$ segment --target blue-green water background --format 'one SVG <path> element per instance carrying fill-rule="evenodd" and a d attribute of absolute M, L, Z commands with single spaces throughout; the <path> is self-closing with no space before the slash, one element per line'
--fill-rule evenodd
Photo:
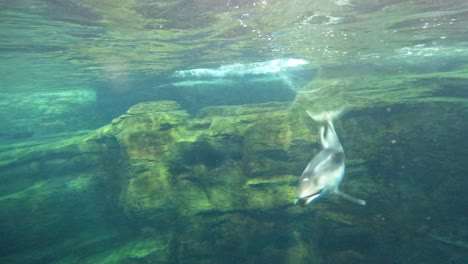
<path fill-rule="evenodd" d="M 309 1 L 142 1 L 61 1 L 0 0 L 0 206 L 0 263 L 390 263 L 466 263 L 468 259 L 467 135 L 468 129 L 468 6 L 466 1 L 337 1 L 331 0 Z M 304 110 L 319 111 L 343 107 L 348 110 L 336 125 L 349 161 L 344 183 L 349 191 L 368 200 L 368 206 L 360 208 L 331 197 L 305 208 L 292 207 L 295 181 L 319 147 L 313 138 L 318 128 L 305 114 Z M 287 69 L 282 74 L 246 75 L 234 78 L 210 78 L 210 82 L 179 84 L 192 78 L 174 78 L 174 72 L 202 68 L 216 70 L 223 66 L 242 65 L 288 58 L 302 59 L 310 63 L 296 71 Z M 96 137 L 95 131 L 112 124 L 116 127 L 128 117 L 116 119 L 137 103 L 175 100 L 185 112 L 179 120 L 179 109 L 167 107 L 177 115 L 157 128 L 135 122 Z M 134 195 L 145 189 L 140 186 L 132 192 L 129 182 L 160 166 L 157 154 L 166 153 L 173 155 L 165 158 L 172 192 L 163 192 L 162 205 L 155 205 L 159 192 L 151 175 L 145 195 Z M 154 150 L 149 163 L 144 163 L 145 154 L 130 152 L 154 144 L 155 131 L 173 131 L 184 140 L 167 151 Z M 276 102 L 245 110 L 202 109 L 211 106 L 234 106 Z M 210 119 L 222 115 L 227 122 L 238 123 L 238 131 L 230 130 Z M 201 206 L 195 189 L 207 194 L 210 204 Z M 289 133 L 283 134 L 283 123 L 277 120 L 288 120 Z M 179 131 L 193 128 L 193 138 Z M 144 113 L 154 108 L 140 108 L 133 113 Z M 134 138 L 124 135 L 135 126 Z M 242 129 L 251 121 L 257 129 Z M 147 123 L 154 122 L 160 114 L 154 114 Z M 243 117 L 250 111 L 259 117 Z"/>

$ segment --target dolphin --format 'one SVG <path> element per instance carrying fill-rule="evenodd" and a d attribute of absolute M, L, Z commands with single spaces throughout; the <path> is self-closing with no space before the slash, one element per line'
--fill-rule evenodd
<path fill-rule="evenodd" d="M 320 127 L 319 134 L 319 139 L 322 149 L 309 163 L 300 177 L 300 181 L 297 190 L 297 198 L 294 204 L 306 205 L 320 198 L 326 197 L 331 194 L 336 194 L 350 201 L 361 205 L 365 205 L 366 201 L 353 197 L 338 190 L 343 179 L 345 168 L 345 154 L 342 146 L 335 131 L 333 123 L 333 119 L 339 116 L 343 110 L 339 110 L 320 113 L 315 115 L 309 111 L 306 111 L 309 116 L 316 121 L 326 123 Z"/>

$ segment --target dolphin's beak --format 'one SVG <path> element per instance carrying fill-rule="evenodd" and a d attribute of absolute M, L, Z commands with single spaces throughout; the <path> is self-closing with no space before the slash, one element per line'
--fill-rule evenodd
<path fill-rule="evenodd" d="M 324 189 L 320 189 L 320 190 L 310 195 L 296 199 L 295 203 L 294 203 L 295 205 L 298 204 L 302 206 L 306 205 L 310 203 L 314 200 L 320 196 L 323 190 Z"/>

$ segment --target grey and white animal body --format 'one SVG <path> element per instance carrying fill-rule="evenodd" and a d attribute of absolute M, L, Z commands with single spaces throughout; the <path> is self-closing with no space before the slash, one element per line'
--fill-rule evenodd
<path fill-rule="evenodd" d="M 302 174 L 297 191 L 297 199 L 294 204 L 305 205 L 331 194 L 336 194 L 348 200 L 361 205 L 366 205 L 365 201 L 351 196 L 339 191 L 339 187 L 343 179 L 345 168 L 345 156 L 344 151 L 335 131 L 333 123 L 333 119 L 340 115 L 342 111 L 336 111 L 326 112 L 315 115 L 307 110 L 307 114 L 314 120 L 326 123 L 319 129 L 319 138 L 322 149 L 310 162 Z"/>

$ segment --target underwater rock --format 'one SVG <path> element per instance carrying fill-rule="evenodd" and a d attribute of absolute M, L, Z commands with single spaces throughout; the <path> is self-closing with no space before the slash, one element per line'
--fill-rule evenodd
<path fill-rule="evenodd" d="M 0 129 L 0 140 L 8 140 L 23 139 L 36 136 L 89 129 L 96 127 L 100 121 L 96 119 L 95 110 L 95 106 L 96 96 L 94 90 L 88 89 L 78 89 L 74 90 L 52 91 L 39 91 L 24 93 L 0 93 L 0 112 L 3 113 L 0 117 L 0 122 L 2 125 Z"/>
<path fill-rule="evenodd" d="M 261 177 L 294 174 L 300 158 L 296 157 L 294 161 L 288 161 L 288 147 L 296 145 L 290 141 L 291 132 L 288 120 L 288 104 L 274 103 L 239 106 L 209 107 L 202 110 L 196 118 L 192 118 L 173 101 L 157 101 L 138 104 L 128 110 L 126 114 L 113 120 L 111 124 L 100 129 L 98 134 L 115 136 L 127 161 L 128 170 L 121 197 L 121 204 L 129 216 L 136 217 L 147 223 L 153 222 L 170 224 L 173 217 L 178 214 L 187 215 L 195 215 L 202 212 L 215 210 L 219 211 L 240 210 L 281 206 L 294 200 L 294 190 L 291 186 L 291 180 L 278 182 L 272 186 L 266 187 L 267 191 L 259 190 L 260 185 L 246 184 L 250 177 Z M 307 153 L 303 153 L 303 160 L 309 159 Z"/>
<path fill-rule="evenodd" d="M 295 190 L 293 182 L 294 175 L 276 173 L 274 156 L 267 156 L 260 162 L 255 156 L 269 152 L 287 152 L 288 146 L 292 146 L 297 154 L 297 143 L 287 141 L 289 136 L 275 137 L 272 133 L 290 135 L 286 124 L 275 131 L 276 122 L 267 122 L 275 119 L 286 120 L 287 104 L 266 104 L 254 106 L 218 107 L 204 109 L 197 118 L 192 118 L 173 101 L 140 103 L 128 110 L 127 114 L 115 119 L 112 123 L 94 132 L 89 132 L 73 139 L 79 144 L 76 148 L 66 145 L 54 148 L 49 141 L 45 147 L 58 150 L 57 154 L 71 148 L 79 153 L 89 151 L 100 157 L 105 157 L 108 150 L 96 148 L 108 140 L 113 140 L 114 161 L 119 160 L 119 165 L 112 169 L 112 162 L 103 174 L 93 175 L 82 188 L 84 192 L 93 190 L 93 181 L 100 181 L 106 189 L 114 185 L 112 207 L 121 208 L 134 225 L 153 234 L 152 239 L 145 241 L 146 235 L 128 238 L 129 242 L 111 242 L 117 245 L 109 254 L 123 263 L 131 263 L 150 259 L 164 263 L 176 259 L 195 262 L 220 260 L 226 257 L 225 248 L 233 248 L 231 257 L 244 253 L 261 262 L 271 260 L 286 254 L 301 254 L 287 257 L 292 260 L 314 259 L 309 251 L 304 250 L 305 245 L 289 248 L 299 238 L 269 241 L 274 231 L 270 223 L 260 224 L 253 217 L 256 211 L 262 212 L 292 204 Z M 99 255 L 92 255 L 80 261 L 87 264 L 99 259 Z M 89 244 L 119 241 L 118 237 L 98 240 Z M 215 232 L 217 240 L 206 239 L 206 232 Z M 273 158 L 270 166 L 254 165 Z M 272 132 L 253 136 L 261 128 Z M 64 171 L 64 180 L 75 186 L 69 177 Z M 170 242 L 173 232 L 179 233 L 174 243 Z M 245 143 L 254 140 L 258 143 L 253 148 Z M 99 164 L 84 166 L 94 171 Z M 79 256 L 72 254 L 66 258 L 71 261 Z M 146 245 L 158 245 L 156 252 Z M 77 251 L 87 250 L 88 246 L 77 247 Z M 214 251 L 205 246 L 213 242 Z M 98 217 L 103 216 L 90 211 L 91 216 Z M 179 229 L 185 230 L 185 225 L 191 230 L 180 233 Z M 282 231 L 285 237 L 289 237 L 284 226 Z M 248 228 L 248 232 L 238 233 L 242 228 Z M 256 177 L 249 176 L 255 167 Z M 25 158 L 30 155 L 26 153 L 19 155 Z M 95 195 L 108 195 L 103 191 Z M 259 236 L 264 237 L 261 242 L 257 241 Z M 160 236 L 163 231 L 168 236 Z M 305 152 L 304 160 L 309 158 Z M 213 227 L 206 222 L 213 222 Z M 103 198 L 94 197 L 97 201 Z M 66 213 L 59 210 L 58 214 Z M 46 157 L 51 152 L 45 152 Z"/>
<path fill-rule="evenodd" d="M 290 263 L 294 264 L 307 263 L 324 263 L 315 245 L 311 241 L 310 233 L 305 234 L 295 230 L 291 230 L 287 215 L 277 211 L 273 211 L 269 213 L 255 213 L 255 211 L 247 212 L 234 212 L 227 214 L 205 214 L 195 216 L 187 220 L 185 228 L 180 229 L 179 238 L 181 242 L 173 248 L 178 258 L 179 262 L 184 263 L 188 262 L 193 263 Z"/>
<path fill-rule="evenodd" d="M 9 254 L 19 254 L 20 258 L 24 258 L 25 263 L 37 263 L 38 259 L 46 258 L 46 249 L 81 234 L 96 232 L 102 228 L 111 229 L 113 225 L 108 225 L 110 218 L 115 225 L 124 218 L 118 209 L 118 194 L 120 189 L 118 165 L 119 155 L 119 148 L 115 140 L 111 137 L 103 137 L 98 140 L 93 140 L 89 138 L 93 132 L 72 133 L 40 138 L 33 140 L 4 144 L 0 148 L 0 167 L 2 183 L 0 189 L 0 216 L 2 220 L 0 224 L 0 244 L 4 245 L 0 248 L 0 257 Z M 37 254 L 20 254 L 26 250 L 37 251 Z M 20 263 L 23 261 L 15 260 L 7 263 Z"/>
<path fill-rule="evenodd" d="M 327 259 L 327 263 L 340 264 L 360 264 L 369 263 L 365 261 L 365 257 L 357 252 L 350 250 L 344 250 L 346 251 L 337 252 L 329 255 Z"/>
<path fill-rule="evenodd" d="M 121 148 L 123 157 L 126 161 L 128 170 L 123 181 L 123 192 L 121 196 L 122 206 L 129 215 L 147 217 L 153 216 L 157 217 L 174 216 L 167 213 L 175 206 L 171 184 L 171 175 L 169 174 L 167 162 L 175 155 L 176 145 L 183 137 L 185 125 L 188 121 L 189 115 L 174 102 L 170 101 L 141 103 L 129 109 L 125 115 L 113 120 L 111 124 L 100 129 L 98 133 L 115 136 Z"/>
<path fill-rule="evenodd" d="M 327 199 L 307 208 L 293 207 L 298 176 L 316 151 L 316 126 L 299 107 L 283 103 L 270 103 L 253 105 L 205 107 L 193 118 L 174 101 L 139 103 L 107 125 L 97 130 L 18 141 L 10 141 L 0 147 L 0 168 L 2 172 L 0 191 L 1 243 L 5 245 L 0 253 L 15 255 L 0 258 L 4 263 L 26 263 L 51 262 L 61 259 L 71 262 L 98 263 L 218 263 L 222 261 L 234 263 L 342 263 L 347 260 L 358 264 L 382 259 L 379 254 L 390 254 L 401 245 L 414 245 L 414 239 L 429 239 L 434 244 L 445 244 L 464 249 L 463 240 L 433 234 L 424 237 L 416 230 L 423 224 L 428 224 L 427 215 L 442 218 L 439 212 L 463 214 L 463 200 L 456 202 L 465 188 L 462 178 L 466 169 L 442 157 L 450 155 L 441 144 L 464 144 L 460 136 L 448 138 L 431 123 L 420 122 L 416 128 L 405 130 L 415 119 L 407 113 L 427 111 L 426 120 L 440 109 L 431 105 L 393 107 L 391 119 L 385 107 L 371 115 L 364 110 L 355 111 L 335 124 L 347 154 L 347 179 L 342 190 L 370 197 L 368 207 L 359 207 L 340 201 L 339 197 Z M 429 173 L 423 164 L 435 171 L 451 173 L 450 181 L 439 181 L 422 176 L 420 171 Z M 466 124 L 453 119 L 444 122 L 445 127 L 462 135 Z M 432 153 L 417 159 L 408 154 L 415 153 Z M 433 161 L 434 157 L 454 166 L 448 167 Z M 401 154 L 398 144 L 403 144 L 409 151 Z M 35 251 L 26 257 L 21 255 L 22 250 Z M 77 252 L 70 253 L 67 247 L 74 248 Z M 411 176 L 402 177 L 407 169 Z M 60 252 L 48 258 L 53 250 Z M 439 154 L 430 149 L 442 150 Z M 443 142 L 432 141 L 435 137 Z"/>
<path fill-rule="evenodd" d="M 305 149 L 310 146 L 310 142 L 315 140 L 315 134 L 304 132 L 309 128 L 305 127 L 297 126 L 295 130 L 290 128 L 294 125 L 290 120 L 289 104 L 281 103 L 267 103 L 254 105 L 214 107 L 209 107 L 202 109 L 197 117 L 205 120 L 209 120 L 210 124 L 209 136 L 216 136 L 220 135 L 241 138 L 243 147 L 242 153 L 242 157 L 244 172 L 248 177 L 256 177 L 268 175 L 274 175 L 293 174 L 298 173 L 297 170 L 298 161 L 305 162 L 307 154 Z M 303 138 L 308 140 L 309 144 L 302 144 L 303 151 L 298 151 L 297 144 Z"/>

